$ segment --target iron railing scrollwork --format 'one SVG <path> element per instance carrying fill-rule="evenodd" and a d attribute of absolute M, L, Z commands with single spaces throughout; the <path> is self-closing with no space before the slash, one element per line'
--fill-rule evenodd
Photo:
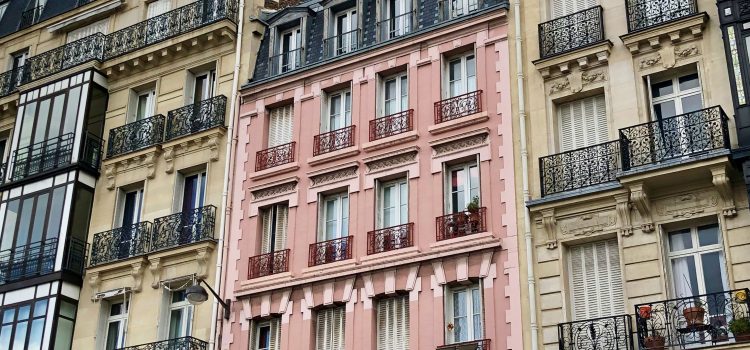
<path fill-rule="evenodd" d="M 436 347 L 436 350 L 491 350 L 491 339 L 482 339 L 480 340 L 476 340 L 444 345 Z"/>
<path fill-rule="evenodd" d="M 297 49 L 291 50 L 274 55 L 269 58 L 270 75 L 282 74 L 299 68 L 304 64 L 304 48 L 299 48 Z"/>
<path fill-rule="evenodd" d="M 356 51 L 360 46 L 360 29 L 355 29 L 350 31 L 346 32 L 330 37 L 324 39 L 324 43 L 325 53 L 327 58 L 334 57 Z"/>
<path fill-rule="evenodd" d="M 219 126 L 224 126 L 225 115 L 227 99 L 226 96 L 220 95 L 202 101 L 199 103 L 182 107 L 168 112 L 166 123 L 166 129 L 165 140 L 172 140 L 187 135 L 210 129 Z"/>
<path fill-rule="evenodd" d="M 620 146 L 623 170 L 627 170 L 637 167 L 696 155 L 719 149 L 729 149 L 729 139 L 728 118 L 720 106 L 715 106 L 700 110 L 637 125 L 620 129 Z"/>
<path fill-rule="evenodd" d="M 309 249 L 309 259 L 308 264 L 310 267 L 349 259 L 352 258 L 353 235 L 340 238 L 310 244 Z"/>
<path fill-rule="evenodd" d="M 103 232 L 96 233 L 93 238 L 91 249 L 91 256 L 89 262 L 89 266 L 93 266 L 105 263 L 145 254 L 150 248 L 149 243 L 151 238 L 153 226 L 151 222 L 145 221 Z"/>
<path fill-rule="evenodd" d="M 354 146 L 355 124 L 347 127 L 342 128 L 329 132 L 314 136 L 313 156 L 316 156 Z"/>
<path fill-rule="evenodd" d="M 0 73 L 0 97 L 6 96 L 16 91 L 16 88 L 18 84 L 18 78 L 20 74 L 20 70 L 16 69 L 17 70 L 12 70 Z"/>
<path fill-rule="evenodd" d="M 733 290 L 635 305 L 635 311 L 637 339 L 641 349 L 691 348 L 730 344 L 742 337 L 744 341 L 750 340 L 747 335 L 733 334 L 730 330 L 729 324 L 735 320 L 746 321 L 750 318 L 748 303 L 750 296 L 750 289 Z"/>
<path fill-rule="evenodd" d="M 390 251 L 409 247 L 413 246 L 413 223 L 409 223 L 400 225 L 379 229 L 368 232 L 368 255 Z"/>
<path fill-rule="evenodd" d="M 19 23 L 19 30 L 32 26 L 38 22 L 44 9 L 44 5 L 40 5 L 26 10 L 21 13 L 21 19 Z"/>
<path fill-rule="evenodd" d="M 214 228 L 215 224 L 216 206 L 209 205 L 186 212 L 178 213 L 154 219 L 153 227 L 153 231 L 150 244 L 150 251 L 154 251 L 202 241 L 214 239 Z"/>
<path fill-rule="evenodd" d="M 296 142 L 292 142 L 263 150 L 257 152 L 256 155 L 255 172 L 294 162 L 294 155 L 296 146 Z"/>
<path fill-rule="evenodd" d="M 10 249 L 0 252 L 0 284 L 3 284 L 53 272 L 55 267 L 55 262 L 58 246 L 58 238 L 49 238 L 42 242 L 36 242 Z"/>
<path fill-rule="evenodd" d="M 379 37 L 380 41 L 384 41 L 408 34 L 415 30 L 416 24 L 416 11 L 411 11 L 406 13 L 398 15 L 394 17 L 385 19 L 381 21 L 377 22 Z"/>
<path fill-rule="evenodd" d="M 373 141 L 395 135 L 411 131 L 413 130 L 413 108 L 405 111 L 374 119 L 369 122 L 369 141 Z"/>
<path fill-rule="evenodd" d="M 115 349 L 118 350 L 208 350 L 208 343 L 193 337 L 181 337 L 150 343 L 131 346 Z"/>
<path fill-rule="evenodd" d="M 73 149 L 74 137 L 74 133 L 68 133 L 18 149 L 14 152 L 13 163 L 12 181 L 16 181 L 24 178 L 28 176 L 33 175 L 57 168 L 64 165 L 70 164 Z"/>
<path fill-rule="evenodd" d="M 124 125 L 110 130 L 109 135 L 107 153 L 108 158 L 132 152 L 152 146 L 161 143 L 163 139 L 165 120 L 163 115 L 159 114 L 154 116 L 130 123 Z"/>
<path fill-rule="evenodd" d="M 633 350 L 632 329 L 632 319 L 630 315 L 618 315 L 558 324 L 558 342 L 560 350 Z"/>
<path fill-rule="evenodd" d="M 617 172 L 621 170 L 619 141 L 612 141 L 604 143 L 539 158 L 542 196 L 583 188 L 616 180 Z"/>
<path fill-rule="evenodd" d="M 465 211 L 444 215 L 436 218 L 436 237 L 437 241 L 441 241 L 486 231 L 487 211 L 487 207 L 482 207 L 474 212 Z"/>
<path fill-rule="evenodd" d="M 542 23 L 538 25 L 540 54 L 542 59 L 554 56 L 584 47 L 605 40 L 602 10 L 602 6 L 596 6 Z"/>
<path fill-rule="evenodd" d="M 101 60 L 105 41 L 105 35 L 100 33 L 94 34 L 66 44 L 54 49 L 31 57 L 27 59 L 23 67 L 23 71 L 20 84 L 25 84 L 29 82 L 47 77 L 62 71 L 93 60 Z"/>
<path fill-rule="evenodd" d="M 628 28 L 629 32 L 634 32 L 655 26 L 698 13 L 696 0 L 625 0 Z"/>
<path fill-rule="evenodd" d="M 271 275 L 286 272 L 289 270 L 289 260 L 290 248 L 256 256 L 250 257 L 248 263 L 248 279 L 252 279 Z"/>
<path fill-rule="evenodd" d="M 482 112 L 482 90 L 476 90 L 478 91 L 471 92 L 436 102 L 434 103 L 435 115 L 435 124 L 438 124 L 463 117 Z"/>

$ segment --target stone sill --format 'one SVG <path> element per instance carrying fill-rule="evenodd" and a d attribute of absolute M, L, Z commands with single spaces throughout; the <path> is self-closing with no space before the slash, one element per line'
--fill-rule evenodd
<path fill-rule="evenodd" d="M 399 134 L 368 142 L 363 144 L 362 147 L 365 152 L 369 152 L 382 149 L 401 144 L 417 140 L 418 135 L 416 130 L 411 131 Z"/>
<path fill-rule="evenodd" d="M 356 260 L 352 259 L 347 259 L 345 260 L 337 261 L 329 263 L 314 266 L 302 269 L 301 274 L 305 277 L 312 277 L 308 275 L 316 275 L 322 273 L 325 275 L 339 271 L 343 271 L 352 269 L 356 264 Z"/>
<path fill-rule="evenodd" d="M 441 251 L 452 250 L 463 247 L 474 245 L 477 243 L 475 242 L 483 243 L 486 241 L 496 239 L 491 231 L 486 231 L 459 237 L 453 238 L 435 242 L 429 245 L 431 251 Z"/>
<path fill-rule="evenodd" d="M 363 264 L 381 263 L 385 263 L 389 262 L 395 258 L 401 259 L 410 257 L 415 256 L 420 253 L 418 247 L 412 246 L 413 247 L 408 247 L 364 256 L 359 258 L 359 262 Z"/>
<path fill-rule="evenodd" d="M 489 116 L 487 111 L 480 112 L 470 115 L 452 120 L 428 127 L 429 133 L 434 135 L 461 128 L 471 125 L 481 123 L 489 120 Z"/>
<path fill-rule="evenodd" d="M 291 272 L 285 272 L 256 278 L 249 280 L 245 280 L 240 282 L 240 290 L 251 290 L 263 287 L 270 286 L 291 281 L 294 277 Z"/>
<path fill-rule="evenodd" d="M 359 150 L 357 145 L 356 145 L 338 150 L 331 152 L 326 153 L 307 159 L 307 163 L 313 166 L 318 165 L 336 160 L 353 156 L 359 154 Z"/>
<path fill-rule="evenodd" d="M 281 165 L 263 170 L 255 172 L 249 177 L 252 180 L 258 180 L 298 170 L 300 167 L 297 161 Z"/>

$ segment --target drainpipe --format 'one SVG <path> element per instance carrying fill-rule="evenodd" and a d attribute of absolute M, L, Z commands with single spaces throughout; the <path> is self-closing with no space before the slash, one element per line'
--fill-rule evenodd
<path fill-rule="evenodd" d="M 526 249 L 527 277 L 527 283 L 528 291 L 531 346 L 531 350 L 538 350 L 538 336 L 537 313 L 534 267 L 534 248 L 531 230 L 530 214 L 528 209 L 525 204 L 530 198 L 529 185 L 529 178 L 528 155 L 526 128 L 526 112 L 525 108 L 523 58 L 522 44 L 521 11 L 521 7 L 520 0 L 514 0 L 514 6 L 513 10 L 515 14 L 514 18 L 517 84 L 518 97 L 517 102 L 519 114 L 519 119 L 522 173 L 524 225 L 524 237 Z"/>
<path fill-rule="evenodd" d="M 230 181 L 229 176 L 231 170 L 233 145 L 235 141 L 235 125 L 238 119 L 237 114 L 237 101 L 239 93 L 239 79 L 241 60 L 243 27 L 244 21 L 244 0 L 239 0 L 238 8 L 235 56 L 235 61 L 233 75 L 231 100 L 226 142 L 224 175 L 221 204 L 224 211 L 223 215 L 220 215 L 219 234 L 217 242 L 217 254 L 215 270 L 214 284 L 213 288 L 223 297 L 227 296 L 226 292 L 222 287 L 222 273 L 223 261 L 227 247 L 224 244 L 224 239 L 227 231 L 226 228 L 230 212 L 228 198 Z M 219 349 L 221 345 L 216 343 L 217 333 L 217 329 L 219 324 L 223 326 L 224 318 L 219 316 L 218 310 L 220 306 L 218 300 L 214 299 L 212 307 L 212 311 L 211 318 L 212 322 L 210 331 L 208 349 Z"/>

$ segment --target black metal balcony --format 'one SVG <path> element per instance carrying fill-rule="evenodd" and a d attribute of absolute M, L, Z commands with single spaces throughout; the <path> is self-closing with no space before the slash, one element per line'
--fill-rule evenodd
<path fill-rule="evenodd" d="M 66 44 L 52 50 L 28 58 L 23 68 L 23 72 L 19 84 L 24 84 L 47 77 L 62 71 L 90 61 L 101 60 L 103 47 L 105 42 L 105 35 L 100 33 L 94 34 Z"/>
<path fill-rule="evenodd" d="M 416 17 L 416 11 L 412 11 L 400 15 L 377 22 L 379 37 L 380 41 L 384 41 L 409 34 L 415 30 L 417 22 Z"/>
<path fill-rule="evenodd" d="M 109 262 L 125 259 L 144 254 L 149 251 L 149 240 L 151 239 L 153 224 L 147 221 L 131 224 L 126 227 L 122 227 L 107 231 L 94 234 L 91 250 L 91 257 L 89 261 L 89 266 L 93 266 Z"/>
<path fill-rule="evenodd" d="M 302 67 L 304 63 L 304 48 L 300 48 L 273 55 L 269 59 L 269 75 L 271 76 L 285 73 Z"/>
<path fill-rule="evenodd" d="M 38 23 L 39 20 L 44 9 L 44 5 L 40 5 L 42 6 L 37 6 L 26 10 L 21 13 L 21 19 L 19 25 L 19 30 L 24 29 Z"/>
<path fill-rule="evenodd" d="M 603 19 L 601 6 L 593 7 L 545 22 L 538 25 L 539 37 L 539 45 L 540 55 L 542 59 L 579 49 L 605 40 Z"/>
<path fill-rule="evenodd" d="M 729 149 L 730 143 L 728 125 L 728 118 L 720 106 L 716 106 L 692 112 L 620 129 L 620 146 L 623 170 L 678 159 L 685 159 L 719 149 Z"/>
<path fill-rule="evenodd" d="M 632 319 L 630 315 L 613 316 L 591 319 L 558 324 L 558 342 L 560 350 L 633 350 L 632 327 Z"/>
<path fill-rule="evenodd" d="M 68 240 L 67 254 L 63 262 L 63 269 L 79 275 L 83 275 L 86 259 L 87 259 L 88 245 L 85 241 L 76 238 L 72 238 Z"/>
<path fill-rule="evenodd" d="M 181 338 L 177 338 L 156 342 L 132 346 L 121 348 L 116 350 L 208 350 L 208 343 L 193 337 L 183 337 Z"/>
<path fill-rule="evenodd" d="M 147 148 L 160 143 L 163 141 L 165 118 L 163 115 L 159 114 L 154 116 L 127 124 L 110 130 L 109 135 L 107 151 L 107 157 L 109 158 Z"/>
<path fill-rule="evenodd" d="M 73 149 L 74 137 L 74 133 L 69 133 L 54 138 L 33 144 L 15 151 L 14 156 L 12 176 L 11 180 L 16 181 L 32 175 L 55 169 L 65 165 L 70 164 Z"/>
<path fill-rule="evenodd" d="M 583 188 L 616 180 L 617 172 L 621 170 L 619 141 L 612 141 L 595 145 L 548 156 L 542 157 L 539 160 L 542 196 Z"/>
<path fill-rule="evenodd" d="M 356 51 L 360 46 L 360 28 L 333 36 L 324 39 L 325 54 L 327 58 L 334 57 Z"/>
<path fill-rule="evenodd" d="M 84 138 L 84 142 L 81 156 L 79 162 L 88 166 L 92 169 L 98 171 L 100 167 L 104 149 L 104 141 L 100 138 L 94 135 L 90 134 L 86 134 Z"/>
<path fill-rule="evenodd" d="M 58 238 L 51 238 L 41 242 L 36 242 L 0 252 L 0 284 L 3 284 L 46 274 L 54 271 L 56 255 L 58 247 Z"/>
<path fill-rule="evenodd" d="M 150 251 L 154 251 L 214 239 L 214 232 L 216 209 L 214 205 L 210 205 L 195 209 L 189 212 L 178 213 L 155 219 L 153 232 L 151 238 Z"/>
<path fill-rule="evenodd" d="M 225 114 L 227 100 L 226 96 L 221 95 L 202 101 L 197 104 L 185 106 L 167 113 L 166 130 L 165 140 L 170 140 L 213 128 L 219 126 L 224 126 Z"/>
<path fill-rule="evenodd" d="M 738 331 L 750 323 L 750 313 L 748 308 L 749 288 L 687 297 L 635 305 L 637 341 L 641 349 L 689 349 L 732 344 L 736 341 L 748 341 L 749 334 L 741 333 L 733 333 L 732 329 Z"/>
<path fill-rule="evenodd" d="M 629 32 L 635 32 L 656 26 L 698 13 L 696 0 L 625 0 L 626 13 Z"/>
<path fill-rule="evenodd" d="M 17 81 L 16 77 L 19 75 L 19 72 L 15 70 L 12 70 L 0 73 L 0 98 L 11 94 L 16 91 Z"/>

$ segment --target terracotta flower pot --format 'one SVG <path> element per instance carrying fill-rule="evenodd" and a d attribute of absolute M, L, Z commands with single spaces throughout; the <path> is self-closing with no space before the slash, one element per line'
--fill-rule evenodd
<path fill-rule="evenodd" d="M 644 344 L 646 349 L 653 350 L 659 350 L 666 349 L 665 344 L 665 338 L 661 336 L 652 336 L 644 338 Z"/>
<path fill-rule="evenodd" d="M 705 309 L 702 307 L 690 307 L 683 309 L 683 315 L 685 318 L 688 326 L 692 326 L 703 325 L 704 323 Z"/>

